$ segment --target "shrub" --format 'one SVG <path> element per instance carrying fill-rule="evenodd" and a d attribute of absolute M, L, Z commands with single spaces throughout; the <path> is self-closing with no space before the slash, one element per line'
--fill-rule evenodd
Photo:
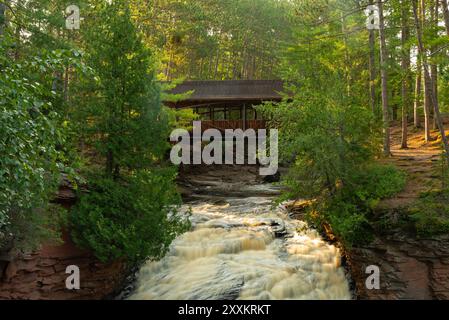
<path fill-rule="evenodd" d="M 315 216 L 311 215 L 311 221 L 317 225 L 321 225 L 325 222 L 330 224 L 335 235 L 344 243 L 346 247 L 368 243 L 372 238 L 372 230 L 369 219 L 369 216 L 380 200 L 390 197 L 402 190 L 405 186 L 406 178 L 405 174 L 392 166 L 386 166 L 374 164 L 369 164 L 351 176 L 347 184 L 342 186 L 335 195 L 328 195 L 323 198 L 319 207 L 314 209 L 321 214 Z"/>
<path fill-rule="evenodd" d="M 334 201 L 326 213 L 326 214 L 333 231 L 348 248 L 355 244 L 364 244 L 369 242 L 372 238 L 369 226 L 369 223 L 364 212 L 360 208 L 353 204 L 339 201 Z"/>
<path fill-rule="evenodd" d="M 82 247 L 91 249 L 100 260 L 105 262 L 120 259 L 125 259 L 132 262 L 139 262 L 149 257 L 158 258 L 165 254 L 173 239 L 188 228 L 187 220 L 181 218 L 176 214 L 172 205 L 180 202 L 178 194 L 174 188 L 173 180 L 174 176 L 174 170 L 161 170 L 157 171 L 144 171 L 132 176 L 126 180 L 115 181 L 110 178 L 94 177 L 90 179 L 90 191 L 80 195 L 80 202 L 74 207 L 70 217 L 70 224 L 72 228 L 72 235 L 75 242 Z"/>
<path fill-rule="evenodd" d="M 404 188 L 406 181 L 406 174 L 395 167 L 391 165 L 386 165 L 370 164 L 363 170 L 357 174 L 356 174 L 354 178 L 356 186 L 355 195 L 361 200 L 371 202 L 391 197 L 396 194 Z"/>
<path fill-rule="evenodd" d="M 411 217 L 415 225 L 418 236 L 423 237 L 429 237 L 442 234 L 445 234 L 449 232 L 449 190 L 443 190 L 439 191 L 435 191 L 427 193 L 424 193 L 411 210 Z"/>

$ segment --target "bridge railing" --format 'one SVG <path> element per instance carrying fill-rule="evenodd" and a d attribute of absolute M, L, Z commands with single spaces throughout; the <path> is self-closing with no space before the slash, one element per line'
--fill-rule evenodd
<path fill-rule="evenodd" d="M 260 129 L 266 129 L 266 120 L 249 120 L 245 121 L 241 120 L 207 120 L 201 122 L 202 131 L 210 129 L 217 129 L 223 131 L 226 129 L 234 129 L 232 130 L 240 129 L 244 130 L 249 129 L 259 130 Z"/>

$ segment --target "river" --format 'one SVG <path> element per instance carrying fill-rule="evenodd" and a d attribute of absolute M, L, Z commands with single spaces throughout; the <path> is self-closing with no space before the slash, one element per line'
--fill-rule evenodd
<path fill-rule="evenodd" d="M 309 300 L 350 299 L 351 295 L 344 270 L 341 266 L 339 249 L 323 240 L 321 236 L 304 222 L 291 219 L 283 206 L 273 207 L 273 201 L 280 190 L 269 184 L 237 184 L 211 181 L 201 181 L 202 191 L 181 209 L 185 211 L 191 210 L 192 230 L 177 238 L 172 244 L 169 252 L 161 261 L 148 261 L 139 271 L 134 291 L 128 299 L 151 300 L 229 300 L 240 299 L 260 300 L 305 299 Z"/>

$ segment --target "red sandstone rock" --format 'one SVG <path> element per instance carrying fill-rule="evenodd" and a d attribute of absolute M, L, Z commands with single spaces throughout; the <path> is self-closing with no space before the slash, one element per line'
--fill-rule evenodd
<path fill-rule="evenodd" d="M 447 265 L 449 257 L 447 253 L 442 254 L 443 248 L 449 248 L 449 240 L 446 236 L 433 241 L 415 239 L 411 237 L 406 237 L 394 235 L 386 236 L 382 240 L 378 239 L 371 245 L 361 248 L 353 248 L 348 254 L 353 278 L 356 285 L 356 292 L 359 299 L 375 300 L 398 299 L 440 299 L 445 300 L 449 299 L 449 269 Z M 380 267 L 381 273 L 381 290 L 369 290 L 364 286 L 367 276 L 364 272 L 368 265 L 376 265 Z"/>
<path fill-rule="evenodd" d="M 70 237 L 68 232 L 63 232 L 63 239 L 64 243 L 59 245 L 45 245 L 38 251 L 28 254 L 19 256 L 7 263 L 3 276 L 0 273 L 0 299 L 53 300 L 80 299 L 84 300 L 91 299 L 102 299 L 116 291 L 126 276 L 126 266 L 120 262 L 108 264 L 101 263 L 89 252 L 75 246 Z M 68 265 L 77 265 L 80 269 L 81 290 L 67 290 L 65 282 L 68 276 L 65 272 Z M 67 208 L 74 204 L 75 196 L 69 182 L 64 181 L 55 202 L 61 203 Z"/>

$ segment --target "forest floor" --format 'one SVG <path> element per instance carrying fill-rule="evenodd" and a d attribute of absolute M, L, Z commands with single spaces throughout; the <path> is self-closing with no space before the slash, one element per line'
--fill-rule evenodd
<path fill-rule="evenodd" d="M 427 143 L 424 138 L 424 129 L 415 129 L 412 125 L 409 128 L 408 149 L 401 149 L 401 129 L 399 125 L 392 128 L 392 149 L 391 147 L 392 157 L 382 160 L 383 163 L 392 164 L 407 173 L 407 183 L 405 189 L 393 198 L 384 200 L 380 204 L 381 209 L 390 209 L 405 208 L 410 206 L 419 198 L 422 193 L 441 188 L 442 184 L 442 157 L 441 136 L 438 130 L 434 130 L 430 133 L 435 140 Z"/>

